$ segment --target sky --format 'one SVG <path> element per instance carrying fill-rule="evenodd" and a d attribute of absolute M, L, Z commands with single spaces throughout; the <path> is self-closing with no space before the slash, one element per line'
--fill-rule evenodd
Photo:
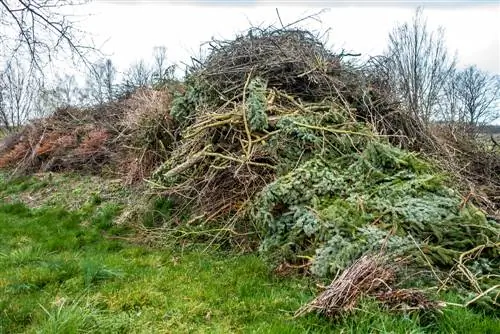
<path fill-rule="evenodd" d="M 387 44 L 388 34 L 395 25 L 410 20 L 420 2 L 412 1 L 309 1 L 307 7 L 302 5 L 307 2 L 279 1 L 144 1 L 96 1 L 90 4 L 88 10 L 92 15 L 83 21 L 83 28 L 91 34 L 104 53 L 112 58 L 119 70 L 125 70 L 129 65 L 142 58 L 151 59 L 153 46 L 166 46 L 169 62 L 179 64 L 190 61 L 190 56 L 200 56 L 200 45 L 214 38 L 229 39 L 253 25 L 280 25 L 276 7 L 284 25 L 326 9 L 318 17 L 320 21 L 306 20 L 301 27 L 321 32 L 328 31 L 328 45 L 334 49 L 358 52 L 366 56 L 381 54 Z M 427 1 L 423 5 L 429 28 L 436 29 L 441 25 L 445 30 L 447 46 L 451 53 L 457 52 L 460 67 L 477 64 L 479 68 L 500 75 L 500 0 L 494 1 Z"/>

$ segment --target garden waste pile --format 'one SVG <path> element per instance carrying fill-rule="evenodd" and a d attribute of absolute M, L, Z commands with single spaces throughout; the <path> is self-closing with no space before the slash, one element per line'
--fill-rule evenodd
<path fill-rule="evenodd" d="M 66 107 L 58 109 L 55 113 L 45 118 L 35 120 L 7 138 L 0 144 L 0 168 L 8 168 L 20 173 L 73 171 L 122 177 L 126 184 L 141 182 L 165 159 L 170 143 L 174 141 L 172 130 L 173 124 L 168 112 L 172 96 L 169 88 L 160 90 L 140 89 L 123 99 L 97 106 L 85 108 Z M 169 87 L 173 90 L 179 87 Z"/>
<path fill-rule="evenodd" d="M 172 201 L 172 213 L 159 230 L 170 231 L 194 225 L 212 226 L 220 238 L 237 238 L 258 234 L 259 250 L 273 262 L 303 268 L 320 278 L 332 278 L 366 255 L 383 253 L 384 263 L 397 271 L 380 270 L 384 277 L 366 276 L 373 281 L 392 278 L 369 292 L 395 305 L 394 299 L 422 300 L 427 305 L 435 305 L 411 290 L 391 290 L 399 276 L 412 277 L 422 285 L 445 289 L 453 285 L 472 295 L 470 300 L 495 307 L 500 293 L 500 228 L 498 222 L 477 207 L 473 197 L 462 197 L 457 190 L 450 187 L 449 176 L 415 151 L 434 151 L 439 144 L 420 122 L 401 110 L 387 83 L 372 61 L 361 66 L 351 55 L 332 53 L 312 32 L 296 29 L 253 29 L 231 41 L 212 41 L 207 58 L 193 61 L 181 89 L 170 90 L 175 94 L 139 90 L 127 103 L 117 102 L 105 122 L 92 121 L 81 137 L 67 126 L 27 128 L 2 150 L 2 165 L 23 161 L 25 168 L 52 170 L 68 166 L 112 163 L 134 173 L 126 176 L 129 181 L 147 179 L 155 193 Z M 54 123 L 63 116 L 59 114 L 47 119 Z M 366 270 L 354 270 L 340 277 L 345 277 Z M 364 286 L 373 287 L 364 280 L 355 280 Z M 350 299 L 343 304 L 352 308 L 354 302 Z M 57 138 L 52 138 L 54 131 L 64 132 Z M 86 120 L 78 116 L 75 124 Z"/>
<path fill-rule="evenodd" d="M 499 282 L 499 226 L 469 201 L 464 201 L 458 192 L 448 187 L 444 176 L 428 162 L 406 149 L 429 142 L 431 136 L 420 128 L 418 121 L 398 111 L 382 80 L 368 67 L 359 67 L 346 56 L 331 53 L 309 32 L 298 30 L 253 30 L 231 41 L 213 41 L 207 59 L 194 62 L 186 78 L 185 91 L 174 99 L 171 114 L 177 125 L 178 140 L 168 158 L 153 175 L 152 182 L 157 190 L 172 199 L 181 216 L 187 206 L 191 209 L 190 224 L 196 221 L 223 226 L 228 235 L 242 235 L 255 228 L 260 236 L 260 250 L 278 263 L 306 266 L 310 272 L 320 277 L 333 277 L 364 254 L 384 250 L 390 261 L 411 264 L 412 268 L 425 271 L 425 279 L 435 285 L 453 283 L 479 295 Z M 497 287 L 484 294 L 484 299 L 496 304 Z"/>

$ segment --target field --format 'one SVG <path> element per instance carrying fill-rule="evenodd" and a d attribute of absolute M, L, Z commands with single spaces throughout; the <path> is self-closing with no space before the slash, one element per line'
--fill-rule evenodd
<path fill-rule="evenodd" d="M 12 180 L 0 178 L 0 314 L 0 333 L 429 333 L 499 333 L 500 322 L 494 315 L 450 305 L 436 314 L 393 314 L 383 310 L 370 300 L 365 300 L 354 314 L 332 321 L 313 315 L 293 319 L 294 312 L 317 293 L 318 287 L 312 279 L 297 275 L 279 276 L 258 255 L 238 253 L 234 250 L 207 249 L 206 245 L 184 245 L 152 248 L 127 241 L 131 231 L 123 226 L 118 226 L 112 222 L 123 206 L 121 202 L 127 195 L 128 191 L 95 178 L 89 179 L 82 176 L 50 174 Z M 439 296 L 444 300 L 454 303 L 461 303 L 456 294 L 450 292 Z"/>

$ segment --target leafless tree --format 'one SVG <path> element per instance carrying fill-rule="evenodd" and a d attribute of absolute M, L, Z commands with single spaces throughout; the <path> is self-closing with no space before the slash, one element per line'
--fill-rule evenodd
<path fill-rule="evenodd" d="M 26 67 L 17 60 L 13 59 L 0 74 L 0 126 L 8 131 L 10 131 L 25 123 L 34 112 L 34 108 L 38 82 L 31 69 Z"/>
<path fill-rule="evenodd" d="M 132 65 L 124 74 L 123 81 L 121 85 L 121 94 L 126 95 L 132 92 L 138 88 L 145 87 L 150 87 L 152 80 L 152 71 L 144 60 L 140 60 Z"/>
<path fill-rule="evenodd" d="M 94 103 L 101 104 L 114 100 L 116 87 L 115 84 L 117 72 L 110 58 L 95 63 L 87 78 L 87 87 L 88 95 Z"/>
<path fill-rule="evenodd" d="M 104 75 L 103 82 L 105 90 L 107 101 L 111 101 L 115 96 L 115 83 L 117 75 L 117 71 L 110 58 L 105 61 L 104 68 Z"/>
<path fill-rule="evenodd" d="M 462 71 L 458 72 L 454 79 L 456 89 L 455 93 L 461 107 L 461 119 L 467 123 L 470 127 L 475 128 L 479 125 L 487 124 L 495 120 L 500 116 L 500 112 L 498 104 L 500 101 L 500 78 L 497 76 L 490 75 L 474 66 L 470 66 Z"/>
<path fill-rule="evenodd" d="M 464 122 L 462 109 L 460 101 L 458 97 L 458 81 L 456 80 L 457 72 L 453 71 L 450 75 L 443 88 L 443 93 L 442 98 L 439 105 L 440 110 L 439 115 L 439 119 L 445 123 L 457 125 L 458 124 L 463 124 Z"/>
<path fill-rule="evenodd" d="M 13 128 L 23 123 L 29 118 L 39 115 L 44 109 L 52 109 L 53 105 L 74 100 L 74 92 L 68 93 L 70 89 L 60 82 L 58 87 L 51 89 L 46 89 L 43 82 L 48 62 L 58 60 L 60 55 L 64 56 L 64 64 L 70 58 L 76 61 L 82 61 L 89 67 L 88 56 L 97 52 L 85 33 L 79 30 L 77 19 L 73 12 L 75 8 L 87 4 L 88 0 L 0 0 L 0 75 L 2 83 L 0 87 L 1 102 L 0 112 L 1 122 L 5 128 Z"/>
<path fill-rule="evenodd" d="M 153 49 L 153 62 L 151 78 L 154 84 L 160 86 L 165 84 L 173 78 L 174 74 L 175 66 L 167 64 L 167 52 L 166 47 L 162 46 L 158 46 Z"/>
<path fill-rule="evenodd" d="M 420 117 L 424 122 L 429 122 L 436 111 L 442 91 L 455 65 L 455 59 L 451 59 L 447 52 L 444 39 L 444 31 L 440 28 L 436 31 L 429 31 L 423 15 L 422 8 L 418 8 L 416 13 L 411 22 L 398 25 L 389 35 L 389 45 L 386 54 L 390 61 L 390 76 L 402 101 L 409 112 Z"/>
<path fill-rule="evenodd" d="M 37 103 L 41 113 L 45 114 L 49 114 L 62 107 L 73 106 L 83 106 L 88 97 L 85 90 L 79 86 L 74 75 L 66 74 L 62 76 L 58 76 L 56 82 L 47 87 L 46 85 L 41 86 L 38 92 L 38 98 Z"/>

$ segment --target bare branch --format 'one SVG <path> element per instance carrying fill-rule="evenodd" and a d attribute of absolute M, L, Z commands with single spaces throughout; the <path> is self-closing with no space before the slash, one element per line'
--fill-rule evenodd
<path fill-rule="evenodd" d="M 85 0 L 0 0 L 0 15 L 3 19 L 0 24 L 8 28 L 1 34 L 7 39 L 15 33 L 19 36 L 10 42 L 15 42 L 15 46 L 9 46 L 13 54 L 26 51 L 29 60 L 41 73 L 44 66 L 43 61 L 47 57 L 49 61 L 60 51 L 68 51 L 79 60 L 83 61 L 86 67 L 90 67 L 90 63 L 87 59 L 88 52 L 98 52 L 92 45 L 81 45 L 81 41 L 85 35 L 77 29 L 76 22 L 68 18 L 70 14 L 65 14 L 64 10 L 89 2 Z M 7 53 L 1 55 L 6 58 Z"/>

